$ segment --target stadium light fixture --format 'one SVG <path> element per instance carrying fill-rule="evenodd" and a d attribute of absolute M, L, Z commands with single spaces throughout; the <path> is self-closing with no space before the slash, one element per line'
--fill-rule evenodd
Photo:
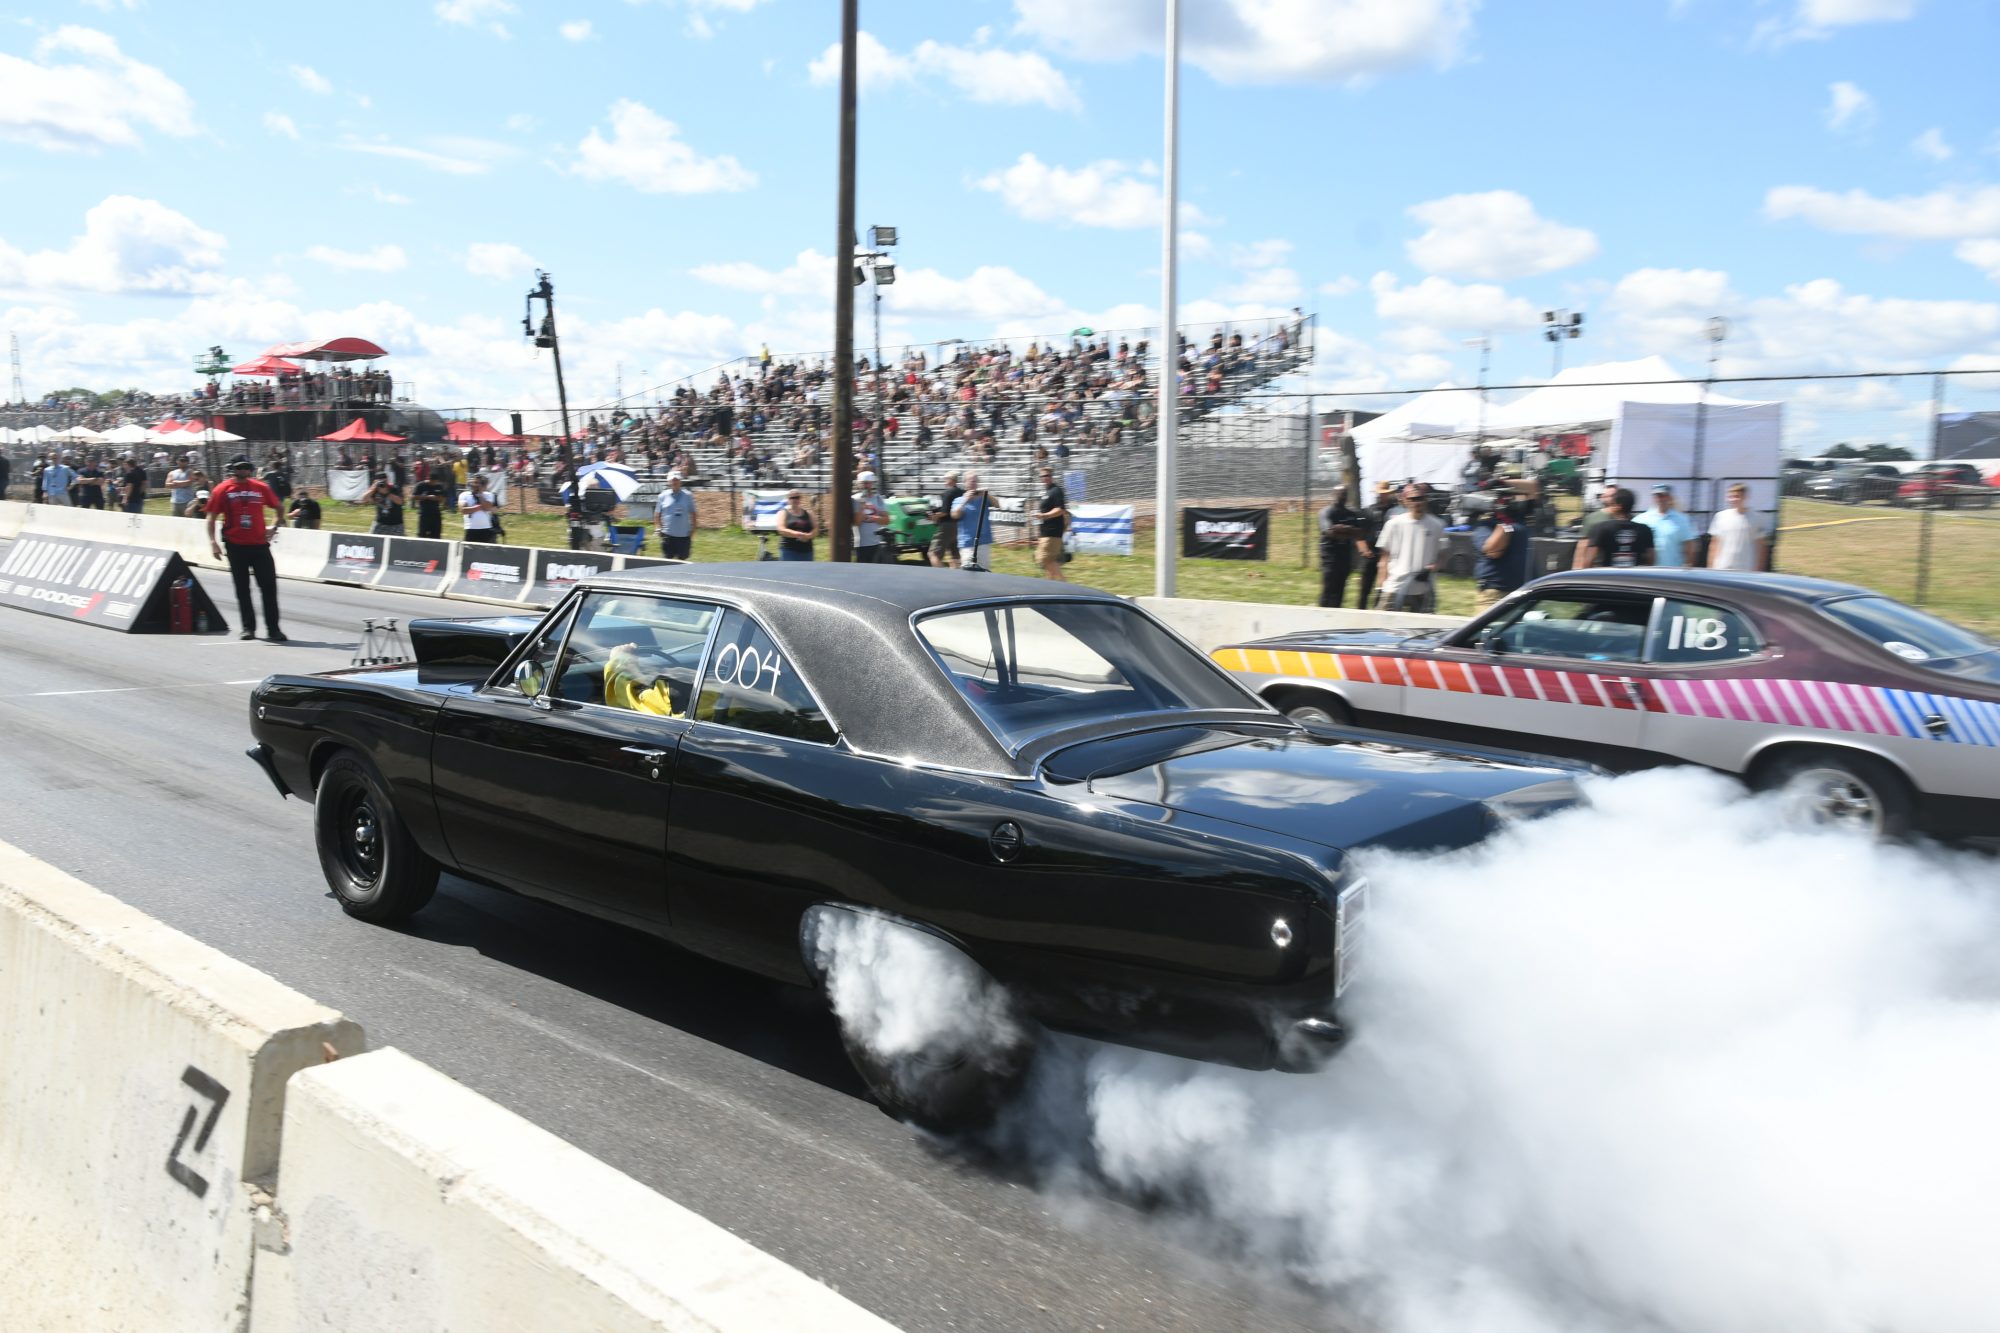
<path fill-rule="evenodd" d="M 1559 309 L 1544 312 L 1542 323 L 1545 339 L 1553 345 L 1553 374 L 1560 373 L 1562 340 L 1580 338 L 1584 317 L 1582 313 Z"/>

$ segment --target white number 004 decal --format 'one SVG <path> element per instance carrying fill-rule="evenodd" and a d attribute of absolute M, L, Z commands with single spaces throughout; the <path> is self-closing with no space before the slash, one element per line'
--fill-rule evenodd
<path fill-rule="evenodd" d="M 721 650 L 712 669 L 715 678 L 747 689 L 758 687 L 761 680 L 768 676 L 769 684 L 763 687 L 768 692 L 775 692 L 783 670 L 783 660 L 775 649 L 763 653 L 753 647 L 728 644 Z"/>
<path fill-rule="evenodd" d="M 1694 618 L 1677 615 L 1670 620 L 1668 650 L 1672 651 L 1684 648 L 1702 652 L 1718 651 L 1728 646 L 1729 636 L 1726 623 L 1719 618 L 1711 617 Z"/>

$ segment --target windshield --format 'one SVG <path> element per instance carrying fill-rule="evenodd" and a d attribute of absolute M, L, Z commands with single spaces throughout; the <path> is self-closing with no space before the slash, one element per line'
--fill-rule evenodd
<path fill-rule="evenodd" d="M 916 623 L 917 633 L 937 655 L 952 682 L 1002 744 L 1015 753 L 1031 738 L 1058 730 L 1120 717 L 1176 709 L 1266 710 L 1224 672 L 1130 607 L 1107 603 L 1037 602 L 971 608 L 928 615 Z"/>
<path fill-rule="evenodd" d="M 1883 596 L 1860 596 L 1821 603 L 1823 612 L 1873 643 L 1903 660 L 1929 669 L 1984 678 L 2000 678 L 2000 663 L 1995 656 L 2000 647 L 1966 629 Z"/>

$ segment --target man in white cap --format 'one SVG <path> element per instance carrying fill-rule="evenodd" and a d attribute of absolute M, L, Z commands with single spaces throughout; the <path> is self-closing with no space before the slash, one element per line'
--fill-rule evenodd
<path fill-rule="evenodd" d="M 875 563 L 882 562 L 884 551 L 881 541 L 881 528 L 889 521 L 886 509 L 875 492 L 876 476 L 872 471 L 862 471 L 856 477 L 858 491 L 853 497 L 854 529 L 853 561 L 857 563 Z"/>
<path fill-rule="evenodd" d="M 691 559 L 691 543 L 696 517 L 696 507 L 693 495 L 685 490 L 682 474 L 673 470 L 667 476 L 667 489 L 661 492 L 655 502 L 661 553 L 664 558 L 684 560 Z"/>

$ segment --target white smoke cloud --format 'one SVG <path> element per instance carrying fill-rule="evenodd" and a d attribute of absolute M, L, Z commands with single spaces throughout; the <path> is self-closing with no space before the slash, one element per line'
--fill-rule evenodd
<path fill-rule="evenodd" d="M 2000 1305 L 2000 1272 L 1986 1256 L 2000 1213 L 2000 868 L 1978 856 L 1871 843 L 1790 823 L 1778 798 L 1752 798 L 1716 775 L 1678 769 L 1592 782 L 1593 807 L 1559 814 L 1462 853 L 1376 858 L 1365 978 L 1349 994 L 1355 1041 L 1318 1075 L 1253 1073 L 1066 1041 L 993 1140 L 1038 1168 L 1053 1193 L 1091 1186 L 1167 1205 L 1169 1219 L 1199 1228 L 1202 1244 L 1319 1287 L 1338 1310 L 1394 1332 L 1763 1333 L 1779 1328 L 1954 1333 L 1988 1330 Z"/>

